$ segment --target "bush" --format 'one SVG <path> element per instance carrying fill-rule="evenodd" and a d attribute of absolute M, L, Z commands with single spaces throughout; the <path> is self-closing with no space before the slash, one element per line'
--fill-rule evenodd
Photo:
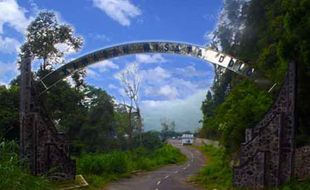
<path fill-rule="evenodd" d="M 141 139 L 140 141 L 140 136 L 138 135 L 134 137 L 133 146 L 136 148 L 141 146 L 147 149 L 151 150 L 159 148 L 164 145 L 160 138 L 160 133 L 155 131 L 150 131 L 142 134 Z"/>
<path fill-rule="evenodd" d="M 232 169 L 229 165 L 229 163 L 225 156 L 225 152 L 224 150 L 220 148 L 216 148 L 210 145 L 202 147 L 202 150 L 205 154 L 208 160 L 207 164 L 199 173 L 199 175 L 194 177 L 193 180 L 201 184 L 205 187 L 209 189 L 228 189 L 232 188 Z"/>
<path fill-rule="evenodd" d="M 115 174 L 113 173 L 119 174 L 128 172 L 127 171 L 127 162 L 126 153 L 120 152 L 111 152 L 113 153 L 101 154 L 95 154 L 83 155 L 78 161 L 78 169 L 79 169 L 81 173 L 89 174 L 102 175 Z"/>
<path fill-rule="evenodd" d="M 101 187 L 108 182 L 119 178 L 124 176 L 128 176 L 130 173 L 141 170 L 151 170 L 166 164 L 172 164 L 179 163 L 186 160 L 186 158 L 179 150 L 169 145 L 166 144 L 159 148 L 148 149 L 144 147 L 140 147 L 126 152 L 117 151 L 110 153 L 100 153 L 84 155 L 79 158 L 77 163 L 78 169 L 78 173 L 85 174 L 86 180 L 90 183 L 92 187 Z"/>
<path fill-rule="evenodd" d="M 279 189 L 284 190 L 310 190 L 310 179 L 300 182 L 300 181 L 293 180 L 284 185 Z"/>
<path fill-rule="evenodd" d="M 0 189 L 11 190 L 9 189 L 28 190 L 35 190 L 52 189 L 52 185 L 45 179 L 41 177 L 33 176 L 25 169 L 21 167 L 21 163 L 18 156 L 18 145 L 13 141 L 7 141 L 3 140 L 0 144 Z"/>

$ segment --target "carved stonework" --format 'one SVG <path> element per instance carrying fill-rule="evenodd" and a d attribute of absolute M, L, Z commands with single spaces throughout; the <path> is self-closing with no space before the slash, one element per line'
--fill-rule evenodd
<path fill-rule="evenodd" d="M 246 130 L 246 142 L 241 144 L 240 155 L 240 162 L 239 166 L 234 167 L 234 173 L 233 182 L 236 187 L 248 187 L 256 189 L 267 187 L 278 186 L 289 180 L 293 177 L 294 165 L 294 159 L 295 115 L 295 99 L 296 71 L 294 63 L 290 63 L 287 75 L 276 101 L 260 123 L 256 127 Z"/>
<path fill-rule="evenodd" d="M 294 175 L 297 179 L 301 180 L 308 179 L 310 176 L 310 146 L 306 146 L 304 147 L 303 147 L 296 149 L 295 153 L 294 166 Z"/>
<path fill-rule="evenodd" d="M 20 113 L 20 146 L 22 159 L 26 161 L 31 171 L 35 175 L 48 175 L 50 179 L 58 180 L 71 179 L 75 178 L 75 161 L 70 159 L 67 142 L 66 141 L 64 135 L 58 133 L 54 124 L 47 114 L 40 102 L 40 99 L 37 94 L 35 87 L 35 83 L 32 78 L 31 69 L 31 59 L 27 58 L 21 65 L 21 90 Z"/>

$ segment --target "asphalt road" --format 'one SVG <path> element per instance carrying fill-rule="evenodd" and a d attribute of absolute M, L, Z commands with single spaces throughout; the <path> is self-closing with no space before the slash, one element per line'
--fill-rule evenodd
<path fill-rule="evenodd" d="M 119 180 L 119 181 L 109 184 L 104 190 L 200 190 L 200 188 L 189 183 L 187 179 L 198 172 L 200 168 L 204 165 L 205 161 L 204 156 L 197 150 L 189 146 L 183 146 L 180 144 L 180 140 L 170 140 L 169 143 L 178 148 L 188 157 L 188 161 L 182 165 L 171 165 L 163 167 L 155 171 L 141 173 L 131 178 Z"/>

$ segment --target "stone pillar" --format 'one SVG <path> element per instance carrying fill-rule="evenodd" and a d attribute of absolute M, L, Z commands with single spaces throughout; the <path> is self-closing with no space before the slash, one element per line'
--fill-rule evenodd
<path fill-rule="evenodd" d="M 296 79 L 296 67 L 294 62 L 290 62 L 289 65 L 287 74 L 285 78 L 281 89 L 276 100 L 270 109 L 261 121 L 253 128 L 246 130 L 246 142 L 241 144 L 240 151 L 240 165 L 234 167 L 233 184 L 238 187 L 256 189 L 261 189 L 267 187 L 276 187 L 290 180 L 293 175 L 294 168 L 295 134 L 295 101 Z M 261 158 L 264 157 L 264 161 L 257 158 Z"/>
<path fill-rule="evenodd" d="M 58 133 L 53 121 L 49 117 L 38 95 L 36 88 L 37 84 L 32 78 L 31 67 L 32 58 L 27 58 L 22 61 L 21 66 L 20 114 L 20 153 L 22 160 L 24 160 L 33 175 L 45 175 L 54 180 L 58 180 L 73 179 L 75 176 L 76 168 L 75 161 L 70 159 L 68 144 L 64 135 Z"/>
<path fill-rule="evenodd" d="M 32 132 L 31 125 L 29 125 L 28 115 L 31 111 L 31 107 L 33 106 L 31 103 L 31 95 L 32 83 L 31 62 L 31 57 L 29 57 L 24 59 L 21 63 L 21 69 L 20 67 L 21 72 L 20 91 L 20 154 L 22 159 L 28 161 L 30 161 L 32 156 L 32 152 L 31 148 L 30 139 Z"/>

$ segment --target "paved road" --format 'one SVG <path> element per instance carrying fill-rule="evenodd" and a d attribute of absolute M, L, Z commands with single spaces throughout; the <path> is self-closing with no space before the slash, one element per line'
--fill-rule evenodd
<path fill-rule="evenodd" d="M 169 142 L 174 146 L 178 148 L 188 157 L 188 161 L 182 165 L 172 165 L 163 167 L 155 171 L 147 172 L 138 175 L 128 179 L 123 179 L 119 181 L 112 183 L 105 188 L 105 190 L 200 190 L 200 188 L 194 186 L 194 185 L 187 182 L 188 177 L 198 172 L 203 165 L 205 160 L 202 154 L 197 150 L 191 147 L 187 146 L 182 146 L 179 140 L 170 140 Z"/>

